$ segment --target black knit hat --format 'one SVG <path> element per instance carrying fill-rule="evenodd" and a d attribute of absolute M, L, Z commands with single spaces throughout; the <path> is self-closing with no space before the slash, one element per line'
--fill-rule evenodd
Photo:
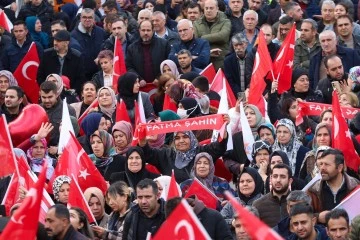
<path fill-rule="evenodd" d="M 293 70 L 292 77 L 292 88 L 296 82 L 300 77 L 304 75 L 308 76 L 309 72 L 308 74 L 308 70 L 301 68 L 297 68 Z"/>

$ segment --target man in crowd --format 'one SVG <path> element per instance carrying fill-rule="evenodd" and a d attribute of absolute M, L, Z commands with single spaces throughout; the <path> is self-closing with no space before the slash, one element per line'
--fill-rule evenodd
<path fill-rule="evenodd" d="M 143 9 L 139 12 L 137 21 L 139 25 L 145 20 L 151 21 L 149 20 L 151 20 L 152 12 L 150 10 L 146 9 Z"/>
<path fill-rule="evenodd" d="M 301 27 L 303 16 L 303 12 L 300 6 L 297 2 L 290 2 L 286 5 L 285 10 L 286 15 L 292 18 L 296 25 L 296 29 L 299 30 L 301 29 Z"/>
<path fill-rule="evenodd" d="M 317 31 L 317 23 L 312 19 L 303 19 L 301 26 L 301 33 L 300 38 L 296 40 L 294 56 L 294 68 L 300 67 L 305 69 L 309 69 L 310 59 L 321 50 L 320 42 L 319 41 Z"/>
<path fill-rule="evenodd" d="M 24 93 L 22 89 L 20 87 L 16 86 L 11 86 L 6 90 L 5 95 L 5 101 L 3 105 L 2 104 L 0 113 L 4 114 L 8 123 L 9 123 L 16 119 L 19 115 L 24 107 L 22 103 L 23 101 Z M 1 79 L 0 79 L 1 82 L 3 80 Z"/>
<path fill-rule="evenodd" d="M 192 65 L 192 56 L 189 50 L 183 49 L 184 50 L 180 50 L 177 55 L 178 61 L 180 66 L 179 71 L 182 74 L 190 72 L 194 72 L 199 74 L 201 71 L 202 70 L 197 68 L 193 66 Z"/>
<path fill-rule="evenodd" d="M 51 206 L 48 211 L 46 215 L 45 222 L 45 229 L 49 238 L 60 240 L 87 240 L 88 238 L 83 235 L 76 229 L 72 225 L 70 221 L 70 213 L 66 206 L 62 204 L 56 204 Z"/>
<path fill-rule="evenodd" d="M 152 14 L 151 20 L 154 28 L 155 36 L 167 40 L 171 46 L 179 41 L 179 35 L 175 32 L 172 31 L 165 26 L 166 24 L 166 17 L 164 13 L 160 11 L 157 11 Z"/>
<path fill-rule="evenodd" d="M 45 50 L 43 57 L 39 65 L 37 76 L 37 80 L 39 85 L 46 80 L 47 76 L 53 73 L 57 74 L 61 76 L 64 75 L 68 77 L 70 81 L 71 88 L 76 90 L 79 95 L 81 94 L 81 89 L 82 85 L 85 81 L 84 71 L 85 73 L 84 62 L 82 56 L 80 52 L 74 49 L 69 48 L 70 37 L 70 33 L 65 30 L 61 30 L 55 34 L 54 39 L 54 47 L 49 49 Z"/>
<path fill-rule="evenodd" d="M 244 14 L 243 21 L 244 25 L 244 29 L 242 32 L 243 34 L 246 38 L 248 43 L 247 46 L 247 51 L 250 52 L 254 45 L 258 35 L 259 31 L 260 30 L 256 27 L 258 22 L 258 16 L 256 12 L 252 10 L 247 10 Z"/>
<path fill-rule="evenodd" d="M 353 22 L 352 18 L 348 15 L 340 15 L 336 20 L 334 26 L 335 29 L 338 34 L 338 45 L 353 49 L 360 51 L 360 36 L 354 34 L 353 31 Z"/>
<path fill-rule="evenodd" d="M 165 206 L 165 201 L 161 198 L 159 198 L 160 195 L 157 184 L 151 179 L 142 179 L 138 184 L 136 188 L 136 192 L 137 200 L 138 204 L 132 207 L 125 219 L 123 233 L 123 240 L 127 240 L 138 239 L 145 240 L 148 233 L 150 232 L 153 236 L 157 231 L 165 220 L 165 214 L 164 210 Z"/>
<path fill-rule="evenodd" d="M 324 0 L 321 7 L 321 13 L 322 19 L 318 21 L 318 33 L 320 33 L 326 30 L 334 31 L 332 30 L 334 30 L 335 16 L 335 3 L 331 0 Z"/>
<path fill-rule="evenodd" d="M 321 156 L 317 160 L 317 165 L 321 174 L 321 179 L 311 186 L 308 192 L 312 199 L 312 206 L 314 207 L 314 211 L 319 214 L 318 222 L 325 223 L 325 216 L 329 211 L 337 206 L 354 188 L 358 186 L 359 181 L 345 173 L 344 166 L 344 156 L 340 150 L 334 149 L 328 149 L 323 152 Z"/>
<path fill-rule="evenodd" d="M 231 30 L 230 37 L 231 37 L 235 34 L 243 30 L 244 28 L 243 19 L 243 15 L 245 11 L 243 8 L 243 0 L 230 0 L 229 2 L 229 6 L 230 10 L 226 13 L 228 18 L 231 22 Z"/>
<path fill-rule="evenodd" d="M 231 23 L 229 19 L 227 19 L 225 14 L 219 11 L 218 2 L 215 0 L 206 0 L 204 7 L 204 15 L 198 20 L 194 23 L 195 32 L 195 36 L 209 41 L 211 50 L 211 61 L 214 65 L 216 69 L 223 67 L 223 61 L 229 50 L 228 42 L 230 34 L 231 28 Z M 208 26 L 211 25 L 211 28 Z"/>
<path fill-rule="evenodd" d="M 350 239 L 349 237 L 350 231 L 349 218 L 348 214 L 345 210 L 340 208 L 336 208 L 327 213 L 325 217 L 327 234 L 330 240 L 346 240 Z"/>
<path fill-rule="evenodd" d="M 286 37 L 289 33 L 294 24 L 294 19 L 286 15 L 282 17 L 281 17 L 279 21 L 278 28 L 276 32 L 277 39 L 276 37 L 273 41 L 274 42 L 280 45 L 282 44 Z M 297 36 L 295 36 L 295 41 L 297 38 Z M 275 31 L 274 32 L 275 34 Z"/>
<path fill-rule="evenodd" d="M 96 64 L 94 61 L 101 49 L 101 45 L 105 39 L 106 35 L 103 29 L 95 25 L 95 15 L 94 10 L 87 8 L 81 10 L 80 22 L 78 26 L 71 32 L 71 36 L 75 38 L 80 44 L 84 48 L 82 53 L 84 60 L 84 64 L 86 67 L 84 72 L 86 79 L 90 79 L 96 73 L 98 69 Z"/>
<path fill-rule="evenodd" d="M 124 56 L 126 60 L 127 50 L 128 48 L 132 42 L 132 38 L 131 36 L 127 31 L 126 24 L 124 20 L 120 18 L 116 18 L 111 25 L 111 27 L 112 35 L 107 39 L 105 41 L 102 46 L 103 51 L 104 50 L 110 50 L 114 52 L 115 42 L 116 36 L 118 41 L 120 41 L 124 55 Z"/>
<path fill-rule="evenodd" d="M 190 2 L 187 8 L 187 19 L 193 22 L 201 18 L 202 12 L 201 8 L 199 4 L 194 2 Z"/>
<path fill-rule="evenodd" d="M 149 20 L 144 20 L 139 26 L 140 39 L 135 42 L 129 46 L 127 53 L 126 62 L 127 70 L 133 72 L 138 73 L 139 78 L 144 81 L 140 81 L 140 85 L 143 86 L 147 83 L 153 82 L 160 73 L 160 69 L 159 67 L 162 61 L 166 60 L 168 56 L 170 51 L 170 47 L 169 43 L 165 40 L 154 36 L 154 29 L 152 24 Z"/>
<path fill-rule="evenodd" d="M 266 12 L 262 9 L 262 1 L 260 0 L 248 0 L 248 9 L 251 10 L 255 11 L 258 15 L 258 21 L 257 26 L 261 26 L 265 23 L 266 23 L 268 16 Z"/>
<path fill-rule="evenodd" d="M 249 240 L 251 239 L 249 235 L 243 225 L 240 217 L 236 215 L 234 218 L 234 220 L 232 222 L 232 226 L 234 227 L 235 231 L 236 240 Z M 251 206 L 246 206 L 247 210 L 249 211 L 257 217 L 259 217 L 259 213 L 258 213 L 257 209 Z"/>
<path fill-rule="evenodd" d="M 287 202 L 286 199 L 290 192 L 289 186 L 290 186 L 293 180 L 292 176 L 292 172 L 289 166 L 285 164 L 276 164 L 271 171 L 271 178 L 272 191 L 254 202 L 253 206 L 258 209 L 260 217 L 259 218 L 270 227 L 276 226 L 279 221 L 288 216 L 288 213 L 286 209 Z"/>
<path fill-rule="evenodd" d="M 51 23 L 51 36 L 53 39 L 55 35 L 58 31 L 63 30 L 67 30 L 65 22 L 62 20 L 56 20 Z M 72 48 L 77 50 L 80 52 L 84 51 L 83 50 L 79 43 L 74 37 L 70 37 L 69 48 Z M 50 41 L 49 46 L 53 47 L 53 41 Z"/>
<path fill-rule="evenodd" d="M 194 67 L 201 69 L 205 68 L 209 64 L 210 58 L 210 46 L 208 41 L 204 39 L 195 37 L 194 32 L 193 24 L 190 20 L 186 19 L 181 19 L 178 23 L 177 27 L 180 38 L 180 42 L 176 43 L 171 46 L 171 50 L 169 54 L 168 58 L 178 64 L 177 54 L 180 50 L 184 49 L 189 50 L 192 56 L 192 63 Z"/>

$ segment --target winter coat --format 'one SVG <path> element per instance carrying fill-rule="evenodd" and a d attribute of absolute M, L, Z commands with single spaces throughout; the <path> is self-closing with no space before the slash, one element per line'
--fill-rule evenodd
<path fill-rule="evenodd" d="M 221 212 L 220 212 L 224 219 L 229 223 L 231 223 L 231 222 L 234 217 L 235 210 L 230 202 L 229 202 L 222 208 Z M 238 197 L 236 197 L 236 199 L 241 205 L 246 206 L 252 206 L 255 201 L 263 196 L 260 192 L 259 194 L 255 195 L 251 200 L 247 202 L 247 204 Z"/>
<path fill-rule="evenodd" d="M 230 86 L 235 96 L 238 92 L 245 91 L 245 89 L 249 87 L 250 83 L 250 79 L 246 78 L 246 73 L 245 75 L 246 70 L 247 62 L 249 61 L 246 55 L 244 59 L 245 62 L 243 72 L 244 70 L 244 79 L 245 83 L 244 86 L 241 86 L 240 79 L 241 71 L 239 63 L 238 58 L 235 52 L 234 52 L 225 57 L 224 64 L 224 72 Z"/>
<path fill-rule="evenodd" d="M 310 59 L 319 52 L 321 52 L 321 48 L 320 43 L 317 35 L 315 43 L 313 47 L 309 49 L 307 45 L 300 38 L 296 40 L 295 48 L 294 53 L 294 64 L 293 68 L 296 69 L 294 68 L 300 67 L 305 69 L 309 69 L 310 65 Z"/>
<path fill-rule="evenodd" d="M 354 43 L 353 49 L 359 51 L 360 51 L 360 36 L 353 34 L 352 33 L 353 41 L 353 45 Z M 341 39 L 338 36 L 338 45 L 340 46 L 347 47 L 346 43 Z"/>

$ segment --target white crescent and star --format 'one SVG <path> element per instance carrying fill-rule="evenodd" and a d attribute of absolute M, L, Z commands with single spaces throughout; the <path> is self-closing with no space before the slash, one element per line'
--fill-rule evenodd
<path fill-rule="evenodd" d="M 37 67 L 39 66 L 39 63 L 38 63 L 34 61 L 29 61 L 25 63 L 22 68 L 22 75 L 28 80 L 32 80 L 30 79 L 32 78 L 28 77 L 27 72 L 27 68 L 33 65 Z"/>
<path fill-rule="evenodd" d="M 178 233 L 180 229 L 184 227 L 188 235 L 188 240 L 195 240 L 195 235 L 194 230 L 190 223 L 186 220 L 183 220 L 179 221 L 175 227 L 174 232 L 177 237 L 178 235 Z"/>
<path fill-rule="evenodd" d="M 334 121 L 333 125 L 334 123 L 334 138 L 337 138 L 338 137 L 339 129 L 339 123 L 337 117 L 334 116 L 333 121 Z"/>
<path fill-rule="evenodd" d="M 88 169 L 83 169 L 85 170 L 80 170 L 79 178 L 80 177 L 84 178 L 85 181 L 86 179 L 86 177 L 92 175 L 88 173 L 87 170 Z"/>
<path fill-rule="evenodd" d="M 23 222 L 24 217 L 25 219 L 25 215 L 21 215 L 17 221 L 14 216 L 14 214 L 11 218 L 11 222 L 12 220 L 15 224 L 19 224 L 23 225 L 24 223 Z"/>
<path fill-rule="evenodd" d="M 255 63 L 253 69 L 253 74 L 256 72 L 260 63 L 259 53 L 257 52 L 256 51 L 255 59 Z"/>

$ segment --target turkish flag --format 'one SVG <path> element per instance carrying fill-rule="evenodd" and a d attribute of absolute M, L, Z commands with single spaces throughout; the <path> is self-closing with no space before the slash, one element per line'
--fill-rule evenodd
<path fill-rule="evenodd" d="M 0 10 L 0 26 L 1 26 L 7 31 L 8 31 L 10 34 L 13 27 L 13 25 L 7 16 L 5 12 L 1 9 Z"/>
<path fill-rule="evenodd" d="M 116 109 L 116 122 L 123 120 L 124 121 L 131 123 L 130 118 L 127 111 L 125 103 L 122 99 L 120 99 L 120 103 L 117 104 Z"/>
<path fill-rule="evenodd" d="M 49 182 L 48 187 L 48 192 L 53 192 L 51 187 L 54 180 L 57 176 L 62 175 L 72 176 L 72 173 L 77 179 L 79 185 L 83 192 L 90 187 L 98 187 L 105 194 L 107 190 L 107 185 L 103 177 L 94 164 L 88 156 L 76 138 L 72 133 L 71 138 L 66 146 L 63 151 L 63 153 L 60 157 L 57 165 L 54 172 L 53 176 Z"/>
<path fill-rule="evenodd" d="M 32 103 L 38 103 L 39 95 L 39 87 L 37 81 L 37 73 L 40 61 L 39 58 L 36 45 L 33 41 L 27 53 L 21 61 L 13 74 L 17 81 L 19 85 L 24 91 L 27 96 L 28 96 Z"/>
<path fill-rule="evenodd" d="M 172 170 L 171 180 L 169 186 L 168 194 L 167 196 L 167 200 L 168 200 L 175 197 L 181 197 L 181 192 L 178 187 L 177 184 L 174 173 L 174 170 Z"/>
<path fill-rule="evenodd" d="M 172 102 L 169 95 L 165 93 L 163 107 L 163 111 L 166 110 L 171 110 L 175 112 L 176 114 L 177 110 L 177 106 L 176 103 Z"/>
<path fill-rule="evenodd" d="M 255 56 L 254 67 L 253 66 L 252 77 L 250 83 L 248 103 L 252 104 L 258 107 L 263 116 L 265 116 L 265 104 L 262 95 L 266 87 L 266 83 L 264 78 L 272 68 L 271 62 L 272 62 L 262 30 L 260 30 L 258 40 L 258 45 L 257 52 Z"/>
<path fill-rule="evenodd" d="M 332 110 L 333 114 L 332 135 L 332 147 L 340 150 L 344 154 L 345 162 L 348 167 L 352 169 L 356 172 L 358 172 L 360 161 L 359 157 L 356 152 L 351 138 L 351 134 L 349 130 L 348 126 L 344 117 L 342 114 L 340 106 L 337 92 L 334 90 L 332 94 Z"/>
<path fill-rule="evenodd" d="M 214 78 L 214 80 L 211 85 L 210 88 L 210 90 L 212 90 L 216 92 L 221 96 L 221 92 L 222 92 L 224 88 L 226 88 L 228 101 L 230 106 L 233 107 L 236 105 L 236 99 L 230 86 L 222 70 L 220 68 Z M 225 87 L 224 85 L 225 82 Z"/>
<path fill-rule="evenodd" d="M 96 220 L 90 209 L 88 204 L 78 183 L 74 175 L 72 175 L 72 180 L 70 184 L 70 189 L 69 194 L 68 205 L 67 203 L 68 208 L 74 207 L 78 207 L 83 210 L 86 214 L 90 223 L 95 223 L 96 225 Z"/>
<path fill-rule="evenodd" d="M 272 229 L 270 228 L 258 218 L 253 214 L 251 213 L 244 207 L 234 198 L 230 192 L 226 191 L 225 193 L 226 195 L 236 212 L 236 214 L 241 220 L 241 222 L 246 231 L 250 238 L 251 239 L 256 239 L 260 240 L 264 239 L 269 240 L 282 240 L 283 238 L 279 235 Z"/>
<path fill-rule="evenodd" d="M 46 179 L 46 172 L 47 164 L 45 163 L 38 180 L 32 188 L 28 192 L 25 198 L 20 207 L 14 214 L 10 219 L 4 230 L 1 235 L 1 239 L 23 240 L 24 239 L 35 239 L 36 237 L 38 226 L 38 222 L 40 210 L 41 201 Z"/>
<path fill-rule="evenodd" d="M 203 201 L 206 207 L 211 208 L 216 210 L 217 204 L 219 200 L 213 192 L 212 192 L 205 186 L 196 178 L 195 177 L 191 185 L 187 191 L 185 197 L 186 198 L 187 198 L 193 195 L 196 195 L 199 200 Z"/>
<path fill-rule="evenodd" d="M 127 72 L 126 68 L 124 55 L 121 42 L 120 41 L 116 36 L 115 39 L 114 53 L 113 68 L 113 87 L 114 91 L 117 91 L 117 88 L 118 78 L 122 75 Z"/>
<path fill-rule="evenodd" d="M 216 73 L 216 71 L 212 63 L 210 63 L 204 70 L 200 72 L 200 75 L 206 77 L 208 80 L 209 84 L 213 84 L 212 83 L 215 77 Z"/>
<path fill-rule="evenodd" d="M 145 113 L 144 110 L 141 94 L 139 94 L 138 97 L 138 101 L 135 101 L 135 125 L 137 125 L 141 123 L 146 123 Z"/>
<path fill-rule="evenodd" d="M 295 23 L 292 28 L 286 37 L 279 50 L 275 60 L 273 63 L 273 73 L 275 78 L 278 79 L 278 93 L 281 94 L 286 91 L 288 91 L 291 87 L 292 73 L 292 69 L 294 57 L 295 35 L 296 27 Z"/>
<path fill-rule="evenodd" d="M 18 172 L 17 168 L 17 164 L 13 150 L 13 147 L 9 132 L 8 125 L 6 121 L 5 115 L 0 116 L 0 158 L 3 163 L 1 168 L 0 169 L 0 177 L 3 177 L 12 174 L 15 170 Z"/>
<path fill-rule="evenodd" d="M 181 202 L 169 216 L 152 239 L 153 240 L 161 240 L 165 239 L 180 240 L 191 239 L 202 240 L 206 240 L 211 239 L 207 232 L 185 199 L 182 199 Z"/>

